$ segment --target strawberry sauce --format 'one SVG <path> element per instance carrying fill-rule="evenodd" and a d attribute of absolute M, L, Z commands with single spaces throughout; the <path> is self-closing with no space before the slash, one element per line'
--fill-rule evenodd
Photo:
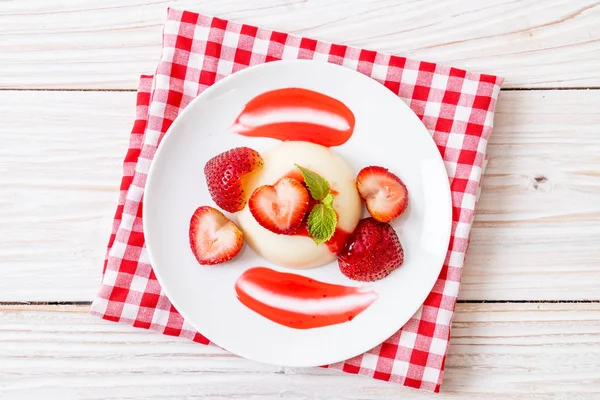
<path fill-rule="evenodd" d="M 255 97 L 247 104 L 236 120 L 232 128 L 236 132 L 242 135 L 252 137 L 267 137 L 281 140 L 306 141 L 329 147 L 342 145 L 350 138 L 354 130 L 355 118 L 351 110 L 338 100 L 317 92 L 300 88 L 284 88 L 266 92 Z"/>
<path fill-rule="evenodd" d="M 333 254 L 339 254 L 343 249 L 350 235 L 351 234 L 343 230 L 336 226 L 333 237 L 325 243 Z M 305 219 L 298 228 L 293 234 L 295 236 L 303 236 L 310 237 L 306 221 Z"/>
<path fill-rule="evenodd" d="M 338 324 L 350 321 L 370 306 L 379 297 L 373 289 L 366 287 L 352 287 L 321 282 L 301 275 L 280 272 L 264 267 L 255 267 L 247 270 L 237 279 L 235 286 L 237 296 L 241 303 L 262 316 L 276 323 L 295 329 L 308 329 Z"/>

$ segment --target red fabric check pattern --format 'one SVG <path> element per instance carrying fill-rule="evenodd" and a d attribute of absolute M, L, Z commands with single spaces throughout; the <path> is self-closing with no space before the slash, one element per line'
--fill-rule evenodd
<path fill-rule="evenodd" d="M 453 224 L 448 253 L 441 273 L 432 291 L 420 309 L 403 328 L 379 346 L 357 357 L 326 367 L 355 374 L 438 392 L 442 381 L 444 361 L 448 349 L 451 323 L 459 288 L 461 273 L 475 210 L 477 191 L 481 180 L 487 142 L 492 130 L 494 111 L 503 78 L 490 75 L 475 74 L 458 69 L 368 50 L 333 44 L 236 23 L 195 13 L 170 9 L 164 30 L 162 56 L 154 76 L 142 76 L 138 89 L 136 118 L 124 164 L 120 196 L 109 244 L 100 291 L 90 312 L 105 319 L 209 344 L 208 340 L 186 323 L 162 291 L 149 263 L 142 227 L 142 201 L 147 172 L 160 140 L 176 117 L 194 97 L 220 79 L 249 66 L 281 59 L 311 59 L 343 65 L 373 78 L 398 95 L 421 119 L 432 135 L 445 162 L 452 190 Z"/>

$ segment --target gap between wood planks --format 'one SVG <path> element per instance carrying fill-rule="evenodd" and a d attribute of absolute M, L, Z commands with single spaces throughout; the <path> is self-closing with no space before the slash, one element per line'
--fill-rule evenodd
<path fill-rule="evenodd" d="M 600 300 L 458 300 L 456 304 L 527 304 L 531 303 L 538 304 L 600 304 Z M 44 305 L 55 306 L 87 306 L 91 305 L 92 301 L 0 301 L 0 306 L 14 306 L 23 305 L 40 306 Z"/>
<path fill-rule="evenodd" d="M 40 91 L 63 92 L 137 92 L 137 89 L 104 89 L 100 88 L 96 89 L 92 88 L 77 89 L 61 88 L 0 88 L 0 91 Z M 580 87 L 574 86 L 576 87 L 540 87 L 542 88 L 527 87 L 501 88 L 501 91 L 577 91 L 600 90 L 600 86 Z"/>

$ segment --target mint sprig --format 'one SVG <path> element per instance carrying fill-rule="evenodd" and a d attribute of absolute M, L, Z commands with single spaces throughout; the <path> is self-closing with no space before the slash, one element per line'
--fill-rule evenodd
<path fill-rule="evenodd" d="M 320 203 L 314 206 L 308 218 L 307 225 L 308 223 L 308 232 L 315 242 L 318 245 L 327 241 L 333 236 L 337 222 L 337 215 L 331 206 Z"/>
<path fill-rule="evenodd" d="M 320 201 L 324 199 L 330 192 L 330 186 L 327 180 L 314 172 L 295 164 L 295 165 L 301 172 L 305 182 L 313 199 Z"/>
<path fill-rule="evenodd" d="M 324 199 L 323 197 L 322 203 L 327 206 L 332 206 L 332 205 L 334 198 L 333 194 L 330 193 L 326 195 Z"/>
<path fill-rule="evenodd" d="M 313 207 L 308 217 L 307 223 L 309 234 L 315 242 L 318 245 L 327 241 L 333 237 L 337 223 L 337 215 L 333 207 L 334 197 L 330 190 L 329 182 L 324 178 L 316 173 L 296 164 L 296 166 L 301 172 L 312 198 L 320 202 Z"/>

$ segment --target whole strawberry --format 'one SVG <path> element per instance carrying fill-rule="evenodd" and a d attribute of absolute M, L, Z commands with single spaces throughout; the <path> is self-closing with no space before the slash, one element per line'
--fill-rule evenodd
<path fill-rule="evenodd" d="M 361 281 L 375 281 L 384 278 L 403 263 L 403 249 L 396 233 L 392 227 L 386 223 L 379 222 L 372 218 L 366 218 L 361 220 L 356 228 L 349 238 L 343 250 L 338 256 L 338 264 L 342 273 L 350 279 Z"/>
<path fill-rule="evenodd" d="M 229 150 L 214 157 L 206 163 L 204 170 L 209 192 L 214 202 L 224 210 L 233 213 L 243 209 L 247 201 L 247 197 L 244 191 L 242 180 L 244 176 L 262 168 L 263 164 L 262 158 L 258 152 L 248 147 L 240 147 Z"/>

